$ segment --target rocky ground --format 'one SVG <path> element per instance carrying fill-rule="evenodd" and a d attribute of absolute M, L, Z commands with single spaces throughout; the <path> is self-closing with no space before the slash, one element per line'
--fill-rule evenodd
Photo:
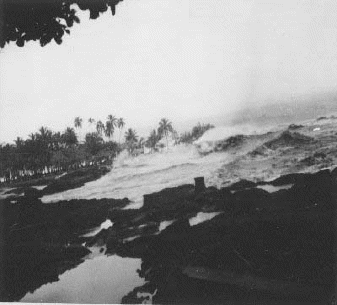
<path fill-rule="evenodd" d="M 153 294 L 153 303 L 223 303 L 234 301 L 246 304 L 250 302 L 309 303 L 329 302 L 334 292 L 335 284 L 335 219 L 337 170 L 323 170 L 313 174 L 293 174 L 282 176 L 270 182 L 255 182 L 243 180 L 221 189 L 196 187 L 192 184 L 164 190 L 144 196 L 144 206 L 137 210 L 121 209 L 129 203 L 128 199 L 74 200 L 47 205 L 42 204 L 33 190 L 13 203 L 13 197 L 1 201 L 3 220 L 3 278 L 4 282 L 1 301 L 19 300 L 29 291 L 33 291 L 44 283 L 57 281 L 60 274 L 80 264 L 93 246 L 100 247 L 106 255 L 115 254 L 124 257 L 142 258 L 142 265 L 138 275 L 145 278 L 147 284 L 136 288 L 122 299 L 122 303 L 140 303 Z M 219 212 L 213 219 L 192 226 L 189 219 L 201 212 Z M 113 223 L 112 227 L 102 230 L 92 237 L 82 236 L 109 218 Z M 272 193 L 260 188 L 267 186 L 273 187 L 292 186 Z M 174 222 L 164 230 L 160 230 L 160 224 L 164 221 Z"/>

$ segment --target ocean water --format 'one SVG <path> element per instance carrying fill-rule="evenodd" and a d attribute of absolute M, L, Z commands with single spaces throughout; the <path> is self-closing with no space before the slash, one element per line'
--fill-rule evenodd
<path fill-rule="evenodd" d="M 60 200 L 104 198 L 115 198 L 115 199 L 127 197 L 133 202 L 131 207 L 141 207 L 143 202 L 143 195 L 159 191 L 165 188 L 178 186 L 184 184 L 194 184 L 194 177 L 204 176 L 206 185 L 218 185 L 222 182 L 217 180 L 214 174 L 224 163 L 231 161 L 236 157 L 226 152 L 213 153 L 202 157 L 194 146 L 179 145 L 171 148 L 167 151 L 139 156 L 133 158 L 128 156 L 125 152 L 121 153 L 115 162 L 112 170 L 108 174 L 97 180 L 86 184 L 82 187 L 55 194 L 42 197 L 42 202 L 47 203 L 55 202 Z"/>
<path fill-rule="evenodd" d="M 28 292 L 21 302 L 34 303 L 40 302 L 45 303 L 83 303 L 116 304 L 120 303 L 123 296 L 132 291 L 134 287 L 140 286 L 144 284 L 144 280 L 138 276 L 136 270 L 140 268 L 141 264 L 141 259 L 122 258 L 116 255 L 112 256 L 98 255 L 93 258 L 89 258 L 84 262 L 74 269 L 67 271 L 59 277 L 59 281 L 43 285 L 32 293 Z"/>

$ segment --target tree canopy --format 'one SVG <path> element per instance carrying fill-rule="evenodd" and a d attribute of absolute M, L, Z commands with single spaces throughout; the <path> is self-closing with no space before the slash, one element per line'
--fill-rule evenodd
<path fill-rule="evenodd" d="M 21 47 L 27 42 L 32 40 L 39 41 L 42 47 L 49 43 L 54 39 L 57 44 L 61 44 L 65 33 L 70 34 L 70 29 L 74 23 L 79 23 L 80 20 L 73 5 L 77 4 L 80 10 L 90 10 L 90 19 L 95 19 L 99 17 L 100 13 L 106 12 L 110 8 L 112 15 L 115 15 L 117 4 L 124 0 L 30 0 L 26 1 L 20 0 L 2 0 L 0 3 L 0 47 L 2 48 L 12 41 Z"/>

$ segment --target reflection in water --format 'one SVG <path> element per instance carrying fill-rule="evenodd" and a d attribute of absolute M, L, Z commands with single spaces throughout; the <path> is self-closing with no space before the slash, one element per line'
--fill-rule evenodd
<path fill-rule="evenodd" d="M 32 186 L 32 188 L 34 188 L 38 190 L 42 190 L 47 187 L 47 185 L 44 185 L 40 186 Z"/>
<path fill-rule="evenodd" d="M 162 221 L 160 224 L 159 228 L 159 232 L 163 231 L 166 227 L 170 226 L 175 220 L 171 220 L 169 221 Z"/>
<path fill-rule="evenodd" d="M 51 284 L 44 285 L 32 293 L 29 293 L 20 301 L 25 302 L 41 302 L 74 303 L 120 303 L 123 296 L 135 287 L 144 284 L 144 280 L 139 277 L 136 271 L 141 266 L 141 260 L 137 259 L 123 258 L 115 255 L 110 257 L 104 256 L 99 256 L 92 259 L 88 259 L 75 269 L 68 271 L 59 277 L 59 281 Z"/>
<path fill-rule="evenodd" d="M 86 233 L 88 234 L 83 235 L 83 237 L 92 237 L 96 235 L 98 233 L 103 229 L 107 229 L 111 227 L 112 225 L 113 227 L 113 221 L 112 223 L 110 219 L 106 219 L 103 223 L 101 223 L 100 227 L 95 228 L 92 232 Z"/>
<path fill-rule="evenodd" d="M 207 220 L 209 220 L 220 214 L 222 212 L 210 212 L 212 213 L 199 212 L 196 216 L 189 219 L 189 222 L 191 226 L 193 226 L 203 222 Z"/>

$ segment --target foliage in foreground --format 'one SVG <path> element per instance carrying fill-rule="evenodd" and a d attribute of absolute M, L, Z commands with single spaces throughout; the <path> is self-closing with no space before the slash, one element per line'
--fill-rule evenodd
<path fill-rule="evenodd" d="M 115 15 L 117 4 L 123 0 L 97 0 L 93 1 L 87 0 L 40 0 L 36 1 L 8 0 L 4 0 L 0 2 L 0 20 L 3 21 L 0 25 L 0 47 L 2 48 L 11 41 L 15 42 L 18 46 L 23 47 L 25 43 L 32 40 L 39 41 L 41 46 L 45 46 L 54 39 L 57 44 L 61 44 L 64 34 L 70 34 L 70 29 L 74 23 L 81 22 L 77 15 L 77 11 L 73 8 L 76 4 L 80 10 L 89 10 L 90 14 L 90 19 L 95 19 L 99 17 L 101 13 L 105 12 L 110 8 L 112 15 Z"/>

